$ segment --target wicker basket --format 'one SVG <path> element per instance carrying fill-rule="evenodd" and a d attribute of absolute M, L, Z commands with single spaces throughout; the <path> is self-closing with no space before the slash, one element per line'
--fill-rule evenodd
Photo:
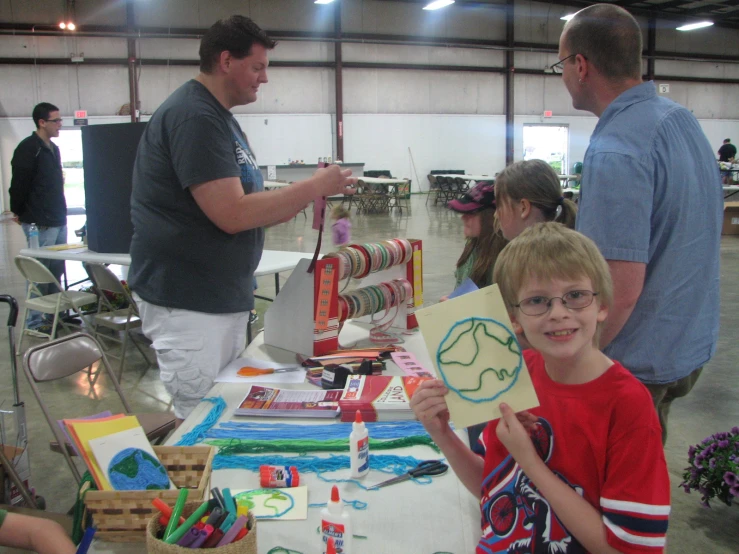
<path fill-rule="evenodd" d="M 180 492 L 176 489 L 169 490 L 137 491 L 103 491 L 91 490 L 86 493 L 85 500 L 86 509 L 92 515 L 93 523 L 97 528 L 96 538 L 107 541 L 118 542 L 136 542 L 145 540 L 148 520 L 158 511 L 152 505 L 152 499 L 160 498 L 169 505 L 174 505 Z M 167 471 L 170 478 L 178 488 L 185 487 L 191 489 L 187 499 L 201 503 L 206 499 L 210 486 L 210 479 L 215 448 L 207 446 L 175 447 L 171 446 L 153 446 L 154 451 Z"/>
<path fill-rule="evenodd" d="M 195 552 L 192 549 L 165 543 L 161 540 L 157 539 L 157 535 L 162 531 L 163 527 L 159 521 L 159 515 L 157 512 L 156 516 L 151 518 L 148 522 L 146 533 L 147 554 L 183 554 Z M 252 513 L 249 513 L 248 518 L 251 529 L 245 537 L 238 541 L 213 549 L 208 549 L 208 552 L 214 552 L 220 554 L 257 554 L 257 523 Z M 201 504 L 197 502 L 188 502 L 183 509 L 183 516 L 186 517 L 193 513 Z"/>

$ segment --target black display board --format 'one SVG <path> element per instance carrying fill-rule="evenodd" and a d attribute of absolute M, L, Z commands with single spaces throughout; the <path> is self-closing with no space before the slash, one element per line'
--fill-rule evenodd
<path fill-rule="evenodd" d="M 90 250 L 103 253 L 128 253 L 133 232 L 130 214 L 130 199 L 132 188 L 132 172 L 139 142 L 147 123 L 123 123 L 119 124 L 92 125 L 81 128 L 84 166 L 84 179 L 88 246 Z"/>

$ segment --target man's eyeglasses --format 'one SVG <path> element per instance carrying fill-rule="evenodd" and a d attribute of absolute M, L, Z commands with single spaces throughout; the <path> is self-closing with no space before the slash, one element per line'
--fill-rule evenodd
<path fill-rule="evenodd" d="M 61 118 L 57 118 L 53 119 L 45 120 L 45 121 L 61 125 L 63 121 L 63 119 Z"/>
<path fill-rule="evenodd" d="M 549 67 L 548 69 L 555 74 L 562 74 L 563 70 L 564 62 L 578 55 L 576 53 L 568 56 L 554 64 Z"/>
<path fill-rule="evenodd" d="M 581 310 L 591 305 L 595 297 L 599 293 L 586 290 L 573 290 L 560 297 L 555 297 L 535 296 L 524 299 L 514 306 L 520 309 L 525 315 L 534 316 L 542 315 L 546 313 L 551 309 L 553 300 L 558 299 L 562 302 L 563 306 L 570 310 Z"/>

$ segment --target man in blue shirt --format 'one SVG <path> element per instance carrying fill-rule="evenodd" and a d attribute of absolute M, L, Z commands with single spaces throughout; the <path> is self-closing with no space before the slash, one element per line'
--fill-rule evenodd
<path fill-rule="evenodd" d="M 696 119 L 686 108 L 657 95 L 653 82 L 641 82 L 642 33 L 635 19 L 626 11 L 614 5 L 598 4 L 581 10 L 565 27 L 559 42 L 559 64 L 565 85 L 572 98 L 574 108 L 593 112 L 599 119 L 584 158 L 580 202 L 576 229 L 594 240 L 609 263 L 614 283 L 614 305 L 602 331 L 601 346 L 609 357 L 621 362 L 650 389 L 661 420 L 664 442 L 670 402 L 690 392 L 704 365 L 715 354 L 719 322 L 719 257 L 723 201 L 718 168 L 711 147 Z"/>

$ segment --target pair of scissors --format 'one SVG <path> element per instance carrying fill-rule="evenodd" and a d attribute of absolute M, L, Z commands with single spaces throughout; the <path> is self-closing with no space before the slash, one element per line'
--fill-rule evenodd
<path fill-rule="evenodd" d="M 439 460 L 428 460 L 422 462 L 405 474 L 395 477 L 373 486 L 371 489 L 379 488 L 403 482 L 412 478 L 416 478 L 426 476 L 435 476 L 445 474 L 448 470 L 449 466 L 441 461 Z"/>

